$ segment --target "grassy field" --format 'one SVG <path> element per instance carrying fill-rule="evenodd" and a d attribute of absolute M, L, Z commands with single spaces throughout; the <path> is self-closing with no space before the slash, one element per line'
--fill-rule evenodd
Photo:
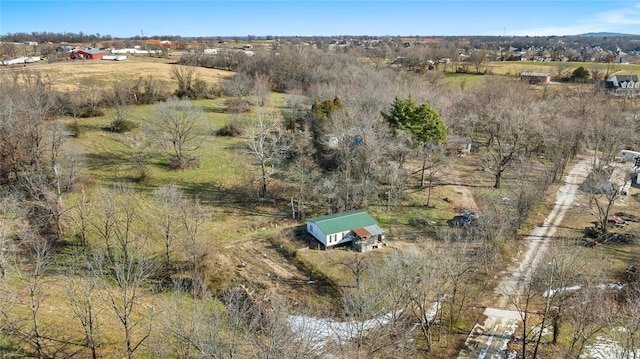
<path fill-rule="evenodd" d="M 68 91 L 90 88 L 98 90 L 119 82 L 132 83 L 141 78 L 151 76 L 172 93 L 176 86 L 171 76 L 171 68 L 176 59 L 165 59 L 152 57 L 134 56 L 129 55 L 127 60 L 121 61 L 91 60 L 65 61 L 48 64 L 36 63 L 25 66 L 4 68 L 0 70 L 0 75 L 9 76 L 25 71 L 37 72 L 51 85 L 53 90 Z M 233 73 L 220 70 L 201 68 L 196 68 L 196 75 L 210 85 L 216 84 L 221 80 L 232 75 Z"/>
<path fill-rule="evenodd" d="M 513 76 L 517 76 L 523 72 L 542 72 L 549 73 L 553 76 L 557 76 L 560 68 L 567 67 L 563 71 L 563 75 L 568 76 L 572 71 L 581 66 L 589 70 L 598 69 L 596 70 L 609 73 L 636 74 L 640 73 L 640 65 L 624 64 L 581 63 L 577 62 L 564 63 L 552 62 L 511 61 L 505 61 L 503 62 L 489 62 L 486 67 L 489 74 Z"/>

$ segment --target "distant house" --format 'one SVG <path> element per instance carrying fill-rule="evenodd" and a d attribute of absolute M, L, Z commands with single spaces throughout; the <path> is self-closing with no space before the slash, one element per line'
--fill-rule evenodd
<path fill-rule="evenodd" d="M 447 152 L 461 154 L 467 154 L 471 152 L 472 144 L 472 139 L 470 136 L 448 135 L 447 144 L 446 142 L 445 148 Z"/>
<path fill-rule="evenodd" d="M 55 49 L 56 52 L 67 53 L 69 53 L 77 50 L 77 48 L 76 46 L 64 45 L 65 46 L 60 46 Z"/>
<path fill-rule="evenodd" d="M 74 51 L 70 54 L 70 58 L 73 59 L 100 59 L 104 56 L 108 54 L 106 50 L 95 49 L 91 49 L 83 48 L 84 49 L 79 49 Z"/>
<path fill-rule="evenodd" d="M 36 62 L 41 60 L 42 59 L 38 56 L 33 56 L 35 57 L 20 57 L 13 59 L 2 61 L 0 61 L 0 65 L 9 66 L 7 65 L 22 64 L 31 63 Z"/>
<path fill-rule="evenodd" d="M 102 60 L 118 61 L 122 61 L 127 59 L 127 56 L 125 55 L 106 55 L 101 57 Z"/>
<path fill-rule="evenodd" d="M 337 246 L 350 244 L 357 250 L 361 252 L 381 247 L 384 236 L 384 230 L 380 228 L 376 220 L 366 211 L 353 210 L 312 218 L 307 220 L 307 232 L 310 234 L 327 249 Z"/>
<path fill-rule="evenodd" d="M 640 89 L 640 83 L 637 75 L 613 75 L 605 82 L 605 87 L 611 89 Z"/>
<path fill-rule="evenodd" d="M 520 75 L 520 80 L 527 81 L 533 84 L 542 83 L 550 83 L 551 81 L 551 74 L 547 73 L 533 72 L 522 72 Z"/>

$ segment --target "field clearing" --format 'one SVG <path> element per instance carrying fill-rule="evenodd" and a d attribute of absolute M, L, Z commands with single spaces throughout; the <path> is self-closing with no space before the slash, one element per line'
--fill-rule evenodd
<path fill-rule="evenodd" d="M 600 71 L 604 71 L 609 73 L 634 74 L 640 73 L 640 65 L 630 64 L 614 64 L 594 63 L 572 62 L 543 62 L 521 61 L 505 61 L 501 62 L 491 62 L 487 63 L 486 68 L 489 74 L 499 75 L 516 76 L 523 72 L 540 72 L 549 73 L 553 76 L 557 76 L 560 66 L 567 66 L 563 71 L 564 75 L 570 74 L 572 71 L 581 66 L 585 67 L 588 70 L 596 69 Z"/>
<path fill-rule="evenodd" d="M 144 57 L 129 57 L 125 61 L 88 60 L 68 61 L 46 64 L 36 63 L 32 65 L 21 67 L 11 67 L 0 70 L 0 75 L 9 76 L 26 71 L 39 72 L 46 81 L 50 83 L 53 90 L 66 92 L 77 90 L 83 87 L 106 87 L 119 82 L 132 83 L 140 79 L 150 76 L 172 91 L 176 88 L 175 82 L 172 78 L 172 72 L 173 60 Z M 210 85 L 216 84 L 225 78 L 232 76 L 233 72 L 199 67 L 195 69 L 196 76 Z"/>

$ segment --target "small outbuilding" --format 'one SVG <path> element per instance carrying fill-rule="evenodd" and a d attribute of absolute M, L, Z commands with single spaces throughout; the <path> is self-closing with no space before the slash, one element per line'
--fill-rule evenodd
<path fill-rule="evenodd" d="M 127 59 L 127 56 L 123 55 L 107 55 L 100 58 L 103 60 L 118 61 L 122 61 Z"/>
<path fill-rule="evenodd" d="M 351 244 L 353 248 L 361 252 L 379 248 L 384 240 L 384 230 L 380 228 L 377 222 L 368 212 L 360 210 L 353 210 L 307 219 L 307 232 L 310 234 L 327 249 L 337 246 Z"/>
<path fill-rule="evenodd" d="M 535 72 L 522 72 L 520 75 L 520 79 L 524 81 L 528 81 L 528 82 L 533 84 L 544 83 L 550 83 L 551 81 L 551 74 L 547 73 Z"/>
<path fill-rule="evenodd" d="M 467 154 L 471 152 L 473 140 L 470 136 L 448 135 L 447 143 L 445 144 L 445 148 L 447 152 L 452 153 L 463 154 Z"/>

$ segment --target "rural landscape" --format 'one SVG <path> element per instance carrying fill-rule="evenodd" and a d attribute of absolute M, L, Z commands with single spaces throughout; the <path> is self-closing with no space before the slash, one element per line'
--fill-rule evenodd
<path fill-rule="evenodd" d="M 635 358 L 640 356 L 640 182 L 637 172 L 640 167 L 640 37 L 609 34 L 543 37 L 233 37 L 229 38 L 145 37 L 119 38 L 86 34 L 31 33 L 0 36 L 0 351 L 5 358 Z"/>

